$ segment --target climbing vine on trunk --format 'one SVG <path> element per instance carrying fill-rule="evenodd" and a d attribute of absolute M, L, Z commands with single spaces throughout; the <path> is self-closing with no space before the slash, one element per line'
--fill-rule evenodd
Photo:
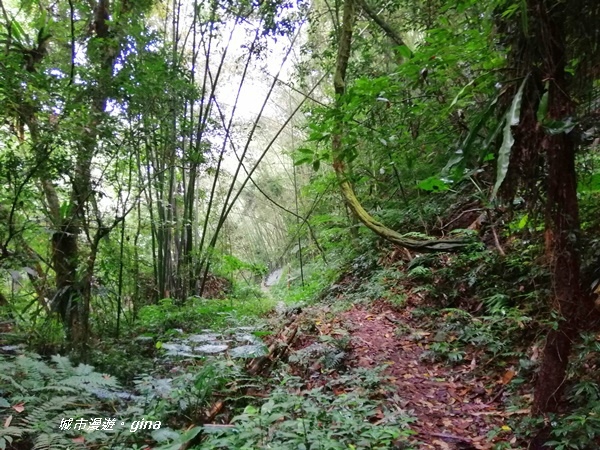
<path fill-rule="evenodd" d="M 430 240 L 418 240 L 408 238 L 381 223 L 366 211 L 356 196 L 347 175 L 342 137 L 345 125 L 341 111 L 344 106 L 344 97 L 346 90 L 346 74 L 351 51 L 351 47 L 354 23 L 356 17 L 355 0 L 346 0 L 343 9 L 343 21 L 340 31 L 339 41 L 334 79 L 334 86 L 336 97 L 336 106 L 338 110 L 338 119 L 332 134 L 332 148 L 333 166 L 338 179 L 343 197 L 350 209 L 365 226 L 383 238 L 395 244 L 408 249 L 420 252 L 442 252 L 459 251 L 470 245 L 472 241 L 464 239 Z"/>

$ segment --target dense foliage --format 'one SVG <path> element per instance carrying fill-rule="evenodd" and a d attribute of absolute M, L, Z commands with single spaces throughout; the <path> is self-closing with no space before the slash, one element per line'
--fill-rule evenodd
<path fill-rule="evenodd" d="M 299 2 L 103 0 L 76 2 L 2 0 L 0 4 L 0 346 L 0 448 L 141 447 L 151 441 L 169 448 L 384 448 L 419 445 L 410 424 L 416 421 L 389 392 L 385 377 L 344 367 L 352 350 L 352 327 L 334 326 L 287 358 L 290 322 L 307 303 L 322 306 L 326 320 L 312 309 L 297 333 L 309 336 L 350 305 L 385 305 L 424 321 L 418 331 L 409 320 L 396 327 L 398 340 L 432 334 L 421 355 L 423 364 L 481 365 L 500 374 L 502 391 L 491 398 L 532 416 L 506 426 L 515 436 L 505 439 L 503 426 L 486 436 L 498 448 L 518 448 L 528 440 L 534 448 L 595 448 L 600 435 L 596 348 L 600 185 L 599 159 L 600 7 L 594 0 L 470 0 Z M 59 433 L 54 426 L 60 415 L 93 415 L 108 411 L 129 420 L 136 415 L 165 424 L 162 433 Z M 231 357 L 208 356 L 225 346 Z M 336 382 L 318 385 L 324 373 Z"/>

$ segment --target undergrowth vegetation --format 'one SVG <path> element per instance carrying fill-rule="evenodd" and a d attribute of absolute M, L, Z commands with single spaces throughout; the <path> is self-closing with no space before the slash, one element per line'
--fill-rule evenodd
<path fill-rule="evenodd" d="M 68 357 L 54 356 L 47 362 L 36 356 L 23 356 L 13 358 L 0 357 L 0 415 L 4 425 L 0 430 L 0 449 L 13 448 L 54 449 L 85 448 L 83 439 L 78 442 L 82 432 L 75 429 L 75 422 L 82 418 L 86 419 L 105 416 L 109 410 L 96 397 L 101 397 L 118 400 L 115 393 L 119 391 L 119 386 L 114 377 L 94 371 L 93 367 L 86 365 L 73 366 Z M 114 435 L 111 430 L 104 429 L 100 426 L 86 435 L 85 442 L 96 445 L 112 440 Z M 69 428 L 60 428 L 61 424 L 70 419 Z"/>
<path fill-rule="evenodd" d="M 133 0 L 65 1 L 0 0 L 0 450 L 59 449 L 127 450 L 270 449 L 286 450 L 447 448 L 592 450 L 600 448 L 600 300 L 600 3 L 596 0 L 499 0 L 183 1 Z"/>
<path fill-rule="evenodd" d="M 401 407 L 385 399 L 385 384 L 381 384 L 384 380 L 372 372 L 356 371 L 339 378 L 326 387 L 303 390 L 304 381 L 298 378 L 290 377 L 281 380 L 271 392 L 267 401 L 258 406 L 247 406 L 240 415 L 232 418 L 232 429 L 213 431 L 202 447 L 212 449 L 295 448 L 302 449 L 388 449 L 393 445 L 399 445 L 414 433 L 408 426 L 413 420 Z"/>
<path fill-rule="evenodd" d="M 205 448 L 261 448 L 384 449 L 396 444 L 415 449 L 418 441 L 410 425 L 415 421 L 380 370 L 351 367 L 352 342 L 348 330 L 338 327 L 329 334 L 318 335 L 315 326 L 333 320 L 340 311 L 382 303 L 397 311 L 411 311 L 412 322 L 396 325 L 396 337 L 420 340 L 425 332 L 431 336 L 420 357 L 423 364 L 469 365 L 484 377 L 491 373 L 501 373 L 507 379 L 501 395 L 513 411 L 528 407 L 522 400 L 535 374 L 541 341 L 540 332 L 551 319 L 546 309 L 532 306 L 547 296 L 547 273 L 538 265 L 539 251 L 523 240 L 511 244 L 523 248 L 505 258 L 492 251 L 412 258 L 387 248 L 338 261 L 338 269 L 323 277 L 323 266 L 317 262 L 304 268 L 305 281 L 283 279 L 268 292 L 251 294 L 245 299 L 210 300 L 193 298 L 178 306 L 170 298 L 140 309 L 134 326 L 120 339 L 102 339 L 91 357 L 99 372 L 86 365 L 73 366 L 67 358 L 30 356 L 3 357 L 0 373 L 1 419 L 10 425 L 2 430 L 0 447 L 13 448 L 85 448 L 91 444 L 100 448 L 128 449 L 143 448 L 144 441 L 153 440 L 164 450 L 190 444 Z M 245 371 L 250 357 L 234 358 L 226 355 L 172 356 L 162 348 L 168 341 L 189 344 L 187 336 L 202 331 L 229 338 L 241 328 L 255 338 L 269 341 L 279 325 L 299 314 L 305 314 L 303 335 L 316 335 L 304 346 L 294 350 L 268 381 Z M 590 375 L 568 386 L 568 397 L 573 407 L 568 414 L 549 418 L 555 425 L 549 440 L 554 449 L 582 449 L 600 433 L 600 425 L 594 419 L 600 400 L 593 372 L 598 343 L 592 333 L 581 343 L 570 373 Z M 68 416 L 89 420 L 109 415 L 117 419 L 115 430 L 59 430 L 60 421 Z M 540 422 L 510 422 L 517 436 L 525 440 Z M 131 430 L 133 419 L 160 422 L 160 429 Z M 216 421 L 210 414 L 217 398 L 228 405 Z M 330 381 L 313 387 L 308 381 L 316 369 Z M 494 448 L 516 448 L 504 443 Z"/>

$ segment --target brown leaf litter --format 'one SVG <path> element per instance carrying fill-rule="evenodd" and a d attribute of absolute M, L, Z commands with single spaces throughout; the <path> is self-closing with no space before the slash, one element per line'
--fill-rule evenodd
<path fill-rule="evenodd" d="M 352 353 L 349 358 L 354 366 L 370 368 L 385 365 L 384 373 L 390 382 L 396 385 L 401 404 L 417 420 L 412 426 L 420 449 L 461 450 L 489 450 L 498 442 L 516 442 L 506 422 L 507 415 L 499 401 L 499 393 L 514 374 L 507 371 L 499 381 L 477 374 L 477 362 L 475 357 L 455 366 L 423 360 L 422 355 L 435 338 L 419 327 L 408 308 L 399 313 L 384 303 L 376 303 L 368 309 L 354 306 L 339 318 L 350 332 Z"/>

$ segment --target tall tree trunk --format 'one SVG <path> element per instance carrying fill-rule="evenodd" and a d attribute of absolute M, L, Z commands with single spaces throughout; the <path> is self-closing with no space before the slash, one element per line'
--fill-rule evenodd
<path fill-rule="evenodd" d="M 552 272 L 553 306 L 560 320 L 557 328 L 550 331 L 545 345 L 542 364 L 535 389 L 533 414 L 541 414 L 557 411 L 565 383 L 566 372 L 573 342 L 580 328 L 580 313 L 583 302 L 580 280 L 580 257 L 578 248 L 579 220 L 575 163 L 575 144 L 569 133 L 564 132 L 555 135 L 545 134 L 541 141 L 541 149 L 545 153 L 547 162 L 546 251 Z M 539 23 L 535 38 L 535 45 L 540 51 L 542 73 L 539 82 L 548 81 L 548 120 L 563 121 L 574 114 L 574 105 L 569 95 L 570 88 L 566 80 L 565 68 L 567 63 L 564 23 L 566 4 L 547 0 L 529 0 L 529 14 Z"/>
<path fill-rule="evenodd" d="M 55 260 L 62 259 L 72 274 L 77 267 L 80 254 L 77 244 L 80 233 L 84 231 L 91 243 L 90 253 L 87 258 L 85 269 L 80 277 L 75 277 L 75 285 L 72 279 L 67 280 L 69 295 L 67 309 L 68 314 L 67 323 L 73 345 L 78 348 L 80 355 L 85 358 L 87 342 L 89 335 L 89 320 L 91 296 L 91 285 L 99 243 L 104 234 L 103 226 L 100 222 L 99 214 L 95 210 L 98 228 L 92 240 L 90 231 L 90 205 L 95 209 L 95 194 L 92 188 L 91 177 L 91 164 L 97 149 L 97 143 L 99 132 L 99 126 L 103 120 L 109 89 L 112 82 L 112 75 L 115 58 L 118 54 L 118 49 L 110 38 L 112 33 L 109 28 L 110 12 L 110 0 L 99 0 L 95 7 L 93 21 L 95 34 L 93 41 L 98 43 L 98 48 L 88 53 L 89 58 L 98 68 L 97 86 L 92 88 L 88 122 L 83 131 L 81 142 L 78 147 L 71 199 L 71 212 L 64 217 L 62 228 L 58 235 L 63 251 L 54 253 Z M 59 292 L 63 288 L 58 282 L 57 273 L 57 288 Z"/>
<path fill-rule="evenodd" d="M 545 174 L 545 249 L 552 280 L 552 307 L 559 323 L 548 333 L 535 387 L 532 415 L 539 416 L 559 411 L 567 375 L 567 370 L 573 346 L 592 309 L 588 297 L 582 287 L 579 242 L 580 231 L 575 160 L 576 144 L 569 131 L 551 132 L 546 127 L 554 127 L 575 115 L 575 104 L 571 97 L 573 91 L 565 69 L 568 63 L 567 34 L 566 25 L 573 8 L 572 2 L 558 2 L 551 0 L 527 0 L 526 9 L 520 12 L 528 17 L 512 53 L 513 64 L 519 77 L 530 75 L 523 98 L 522 118 L 515 132 L 515 146 L 511 160 L 511 177 L 517 174 L 530 191 L 538 188 L 531 183 L 539 181 L 540 173 Z M 546 449 L 551 430 L 547 425 L 531 442 L 530 449 Z M 545 85 L 548 107 L 544 106 L 542 91 Z"/>

